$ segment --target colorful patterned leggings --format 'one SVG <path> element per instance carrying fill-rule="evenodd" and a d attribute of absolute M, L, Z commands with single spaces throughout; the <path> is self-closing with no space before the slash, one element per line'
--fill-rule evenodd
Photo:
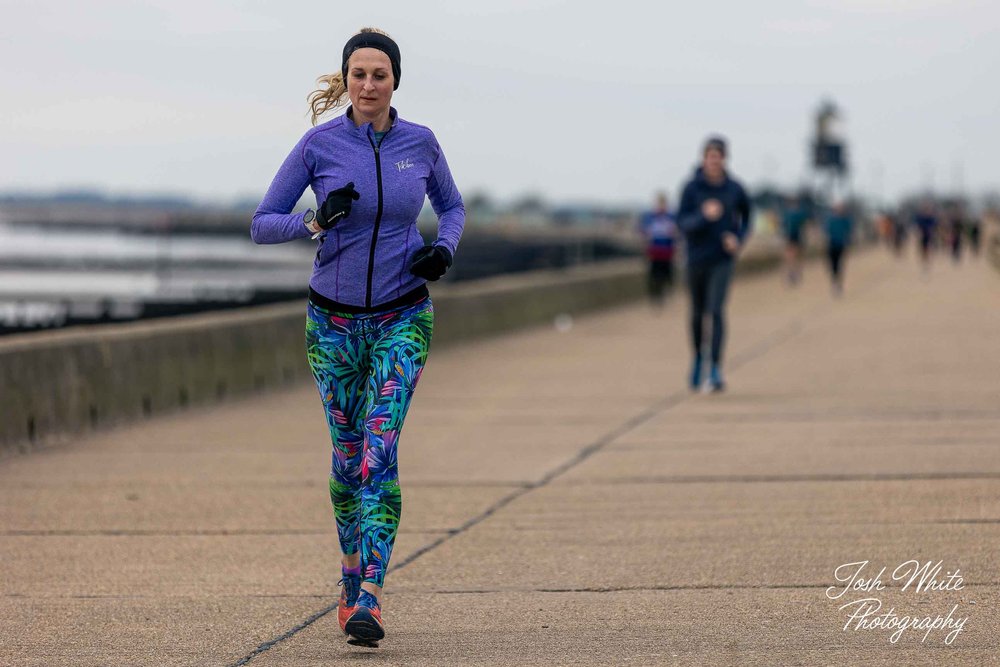
<path fill-rule="evenodd" d="M 433 326 L 433 306 L 429 297 L 416 304 L 392 311 L 359 315 L 331 312 L 309 302 L 306 329 L 308 359 L 323 402 L 333 445 L 332 464 L 329 487 L 335 515 L 341 550 L 348 555 L 360 552 L 364 580 L 382 586 L 400 520 L 401 504 L 397 464 L 397 444 L 400 431 L 427 357 Z"/>

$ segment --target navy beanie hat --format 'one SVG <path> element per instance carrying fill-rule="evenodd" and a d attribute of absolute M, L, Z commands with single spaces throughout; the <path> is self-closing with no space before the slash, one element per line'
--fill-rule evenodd
<path fill-rule="evenodd" d="M 717 135 L 708 138 L 705 143 L 702 151 L 703 155 L 710 149 L 718 150 L 724 158 L 727 156 L 727 144 L 725 138 Z"/>

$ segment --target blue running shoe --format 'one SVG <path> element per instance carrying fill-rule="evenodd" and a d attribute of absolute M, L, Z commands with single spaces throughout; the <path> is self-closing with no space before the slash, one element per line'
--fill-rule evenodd
<path fill-rule="evenodd" d="M 725 388 L 725 384 L 722 377 L 721 367 L 717 364 L 713 364 L 710 373 L 709 383 L 712 392 L 723 392 Z"/>
<path fill-rule="evenodd" d="M 701 388 L 702 365 L 702 359 L 700 355 L 694 357 L 689 383 L 690 389 L 693 391 L 697 391 Z"/>

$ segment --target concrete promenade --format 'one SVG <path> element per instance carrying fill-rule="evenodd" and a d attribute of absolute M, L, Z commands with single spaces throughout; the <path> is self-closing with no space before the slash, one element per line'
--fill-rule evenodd
<path fill-rule="evenodd" d="M 1000 276 L 983 259 L 955 267 L 940 257 L 925 280 L 912 257 L 897 261 L 874 249 L 848 259 L 846 294 L 835 301 L 819 263 L 809 264 L 803 287 L 788 291 L 775 272 L 739 280 L 731 293 L 728 393 L 698 396 L 687 391 L 686 303 L 679 297 L 659 316 L 643 304 L 578 318 L 567 332 L 548 327 L 433 351 L 399 445 L 404 512 L 384 599 L 388 636 L 377 651 L 347 646 L 336 622 L 337 550 L 326 486 L 330 444 L 314 387 L 306 385 L 210 409 L 191 410 L 53 448 L 0 460 L 0 666 L 25 667 L 152 665 L 291 667 L 330 665 L 1000 665 Z M 946 630 L 907 630 L 893 643 L 891 629 L 844 629 L 852 600 L 880 598 L 882 615 L 968 618 L 949 646 Z M 943 564 L 937 581 L 961 590 L 902 590 L 892 571 L 910 559 Z M 884 590 L 857 590 L 829 600 L 838 565 L 868 560 L 863 578 L 881 574 Z"/>

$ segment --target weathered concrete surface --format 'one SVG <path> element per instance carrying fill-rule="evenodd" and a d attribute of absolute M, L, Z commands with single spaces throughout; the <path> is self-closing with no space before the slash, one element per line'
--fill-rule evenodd
<path fill-rule="evenodd" d="M 111 597 L 57 598 L 23 597 L 0 597 L 0 618 L 3 622 L 0 638 L 0 665 L 15 667 L 171 665 L 221 665 L 226 663 L 218 654 L 236 635 L 245 635 L 252 642 L 265 642 L 308 615 L 325 600 L 319 597 L 196 597 L 124 595 Z"/>
<path fill-rule="evenodd" d="M 360 662 L 389 665 L 547 666 L 552 665 L 685 665 L 832 665 L 925 666 L 994 664 L 987 659 L 1000 628 L 997 616 L 987 614 L 1000 603 L 994 590 L 967 589 L 970 607 L 982 607 L 977 626 L 969 625 L 950 647 L 943 644 L 941 631 L 933 633 L 922 646 L 914 629 L 894 644 L 869 632 L 844 633 L 835 604 L 824 604 L 822 588 L 743 588 L 725 587 L 716 589 L 676 589 L 596 592 L 466 593 L 431 596 L 410 594 L 394 595 L 399 620 L 393 627 L 399 640 L 385 643 L 376 652 L 336 646 L 336 620 L 325 618 L 302 632 L 298 640 L 282 644 L 253 661 L 251 665 L 311 667 Z M 448 624 L 426 623 L 426 618 L 448 618 Z M 883 601 L 890 605 L 899 601 L 892 595 Z"/>
<path fill-rule="evenodd" d="M 986 665 L 1000 662 L 1000 351 L 1000 277 L 984 262 L 956 267 L 940 263 L 924 281 L 915 265 L 873 252 L 849 259 L 847 295 L 834 301 L 817 265 L 809 266 L 804 287 L 788 292 L 774 275 L 744 280 L 733 286 L 727 394 L 693 396 L 683 388 L 688 361 L 681 299 L 660 316 L 639 305 L 577 319 L 569 332 L 541 329 L 434 351 L 411 410 L 400 452 L 405 514 L 384 597 L 389 637 L 376 652 L 346 646 L 331 613 L 299 627 L 336 600 L 336 550 L 325 486 L 329 445 L 313 388 L 302 386 L 207 410 L 194 410 L 0 462 L 0 665 L 231 665 L 250 655 L 248 665 L 322 665 L 367 662 L 398 665 L 827 665 Z M 961 633 L 947 646 L 942 632 L 909 631 L 893 644 L 886 630 L 844 630 L 846 615 L 826 594 L 838 565 L 865 560 L 890 570 L 909 559 L 937 562 L 965 577 L 963 590 L 913 593 L 883 574 L 888 589 L 874 594 L 903 615 L 968 617 Z"/>

